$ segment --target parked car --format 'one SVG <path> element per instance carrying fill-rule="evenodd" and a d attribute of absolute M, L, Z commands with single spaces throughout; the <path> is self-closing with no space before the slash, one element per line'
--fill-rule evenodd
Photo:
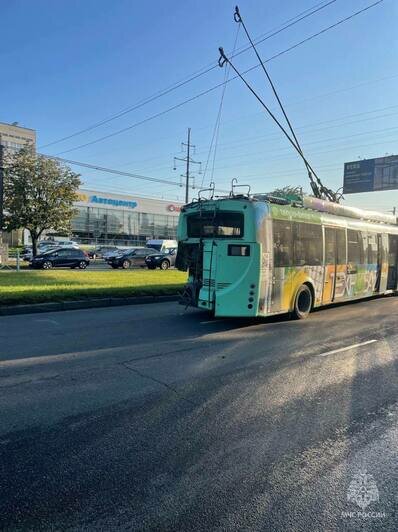
<path fill-rule="evenodd" d="M 76 242 L 68 240 L 62 241 L 44 240 L 40 240 L 37 245 L 37 254 L 42 254 L 47 251 L 60 247 L 68 247 L 76 249 L 79 249 L 79 245 Z M 26 246 L 23 251 L 21 256 L 23 260 L 28 261 L 32 259 L 33 255 L 32 246 Z"/>
<path fill-rule="evenodd" d="M 146 257 L 145 262 L 149 269 L 155 269 L 158 267 L 163 270 L 166 270 L 175 264 L 177 252 L 177 248 L 172 248 L 164 253 L 159 253 Z"/>
<path fill-rule="evenodd" d="M 111 251 L 104 252 L 103 257 L 103 259 L 107 262 L 108 262 L 114 258 L 116 257 L 120 257 L 121 255 L 125 254 L 127 250 L 123 249 L 116 248 L 115 250 Z"/>
<path fill-rule="evenodd" d="M 58 245 L 51 241 L 40 241 L 37 245 L 37 254 L 41 254 L 48 250 L 53 248 L 58 247 Z M 21 256 L 23 260 L 28 261 L 32 260 L 33 253 L 32 246 L 25 246 Z"/>
<path fill-rule="evenodd" d="M 108 260 L 110 266 L 115 269 L 120 267 L 124 269 L 128 269 L 132 267 L 145 267 L 146 263 L 145 262 L 146 257 L 153 254 L 157 254 L 159 252 L 155 249 L 149 248 L 138 248 L 136 249 L 130 250 L 120 255 Z"/>
<path fill-rule="evenodd" d="M 70 247 L 62 248 L 58 248 L 58 247 L 44 252 L 31 259 L 30 264 L 32 268 L 50 269 L 54 267 L 66 267 L 84 269 L 88 266 L 90 262 L 88 258 L 82 250 Z"/>
<path fill-rule="evenodd" d="M 61 247 L 72 247 L 76 249 L 79 249 L 79 245 L 77 242 L 70 240 L 63 240 L 59 241 L 43 241 L 46 242 L 50 245 L 55 245 Z"/>
<path fill-rule="evenodd" d="M 153 248 L 157 250 L 161 253 L 165 253 L 169 251 L 171 249 L 177 248 L 178 244 L 176 240 L 158 239 L 149 239 L 146 243 L 146 247 L 151 248 Z"/>
<path fill-rule="evenodd" d="M 88 256 L 93 259 L 100 258 L 105 258 L 105 254 L 107 255 L 110 253 L 115 253 L 119 251 L 119 250 L 120 249 L 115 246 L 100 246 L 92 250 L 88 251 Z"/>

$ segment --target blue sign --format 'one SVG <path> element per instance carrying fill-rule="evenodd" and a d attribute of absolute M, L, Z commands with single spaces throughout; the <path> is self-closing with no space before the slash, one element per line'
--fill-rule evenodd
<path fill-rule="evenodd" d="M 134 208 L 137 207 L 137 202 L 133 201 L 118 199 L 109 198 L 105 198 L 94 195 L 90 197 L 90 202 L 92 203 L 96 203 L 115 206 L 122 207 Z"/>
<path fill-rule="evenodd" d="M 398 189 L 398 156 L 387 156 L 379 158 L 363 160 L 345 163 L 344 168 L 344 182 L 343 193 L 345 194 L 374 191 L 391 190 Z"/>

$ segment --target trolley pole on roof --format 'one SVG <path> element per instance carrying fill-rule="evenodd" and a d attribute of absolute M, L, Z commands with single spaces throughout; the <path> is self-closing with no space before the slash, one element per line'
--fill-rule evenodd
<path fill-rule="evenodd" d="M 174 157 L 174 170 L 176 170 L 176 161 L 181 161 L 186 163 L 186 173 L 181 177 L 185 177 L 185 204 L 189 203 L 189 195 L 190 181 L 193 177 L 190 173 L 190 165 L 195 164 L 199 165 L 199 174 L 201 174 L 201 161 L 196 161 L 191 158 L 191 149 L 196 147 L 191 142 L 191 128 L 188 128 L 187 141 L 186 143 L 182 142 L 181 144 L 182 148 L 186 148 L 186 153 L 187 153 L 186 157 L 182 158 L 178 157 Z M 192 188 L 195 188 L 195 185 L 193 183 Z"/>

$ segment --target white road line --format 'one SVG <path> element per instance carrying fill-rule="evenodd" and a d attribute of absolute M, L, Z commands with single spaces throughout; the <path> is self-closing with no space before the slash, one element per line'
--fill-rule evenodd
<path fill-rule="evenodd" d="M 323 353 L 322 353 L 318 355 L 324 357 L 326 356 L 346 351 L 360 347 L 374 343 L 378 341 L 379 340 L 374 339 L 364 342 L 360 343 L 351 345 L 343 348 L 341 348 Z"/>
<path fill-rule="evenodd" d="M 225 319 L 216 319 L 214 320 L 204 321 L 200 322 L 201 325 L 214 324 L 215 324 L 221 323 L 229 320 Z"/>

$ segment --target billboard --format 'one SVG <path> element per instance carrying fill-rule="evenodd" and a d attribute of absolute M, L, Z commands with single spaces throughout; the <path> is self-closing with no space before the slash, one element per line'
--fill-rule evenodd
<path fill-rule="evenodd" d="M 344 184 L 343 193 L 345 194 L 374 191 L 393 190 L 398 188 L 398 155 L 392 155 L 373 159 L 369 159 L 350 162 L 344 164 Z"/>

